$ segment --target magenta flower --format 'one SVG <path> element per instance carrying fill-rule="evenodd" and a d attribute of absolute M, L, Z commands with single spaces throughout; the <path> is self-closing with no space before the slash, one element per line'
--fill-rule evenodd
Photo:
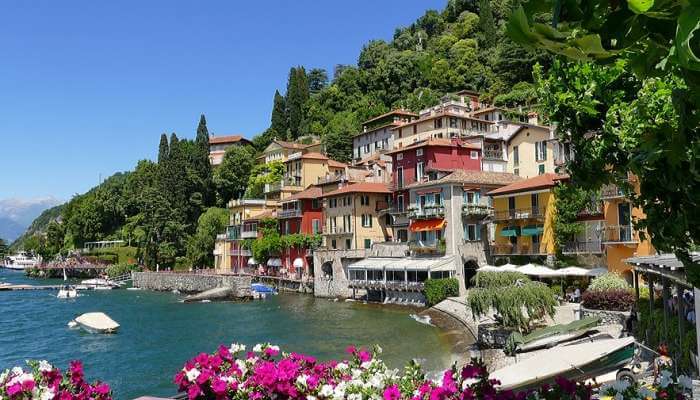
<path fill-rule="evenodd" d="M 366 362 L 371 360 L 372 358 L 371 354 L 367 351 L 366 350 L 362 350 L 358 353 L 358 357 L 361 362 Z"/>
<path fill-rule="evenodd" d="M 401 397 L 401 393 L 397 385 L 395 384 L 386 388 L 383 393 L 383 399 L 386 400 L 399 400 Z"/>

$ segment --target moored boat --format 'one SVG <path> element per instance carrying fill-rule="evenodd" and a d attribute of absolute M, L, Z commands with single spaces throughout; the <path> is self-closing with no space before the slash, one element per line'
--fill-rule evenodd
<path fill-rule="evenodd" d="M 80 285 L 76 285 L 76 289 L 81 290 L 108 290 L 120 287 L 119 284 L 107 279 L 99 278 L 89 279 L 81 281 Z"/>
<path fill-rule="evenodd" d="M 59 290 L 59 291 L 56 297 L 62 299 L 79 297 L 78 296 L 77 290 L 73 287 L 69 286 L 65 286 Z"/>
<path fill-rule="evenodd" d="M 520 390 L 529 388 L 553 381 L 557 377 L 580 380 L 601 375 L 615 370 L 626 364 L 633 358 L 635 349 L 635 339 L 631 337 L 617 339 L 609 339 L 594 341 L 582 341 L 576 344 L 561 345 L 541 352 L 532 357 L 492 372 L 488 378 L 500 381 L 502 389 L 516 389 Z"/>
<path fill-rule="evenodd" d="M 120 326 L 119 324 L 104 313 L 100 312 L 89 312 L 91 313 L 86 313 L 79 316 L 74 320 L 80 327 L 92 333 L 115 333 Z"/>
<path fill-rule="evenodd" d="M 26 252 L 19 252 L 17 254 L 5 257 L 0 267 L 13 270 L 22 270 L 32 268 L 38 264 L 40 260 Z"/>
<path fill-rule="evenodd" d="M 251 291 L 254 298 L 264 298 L 271 295 L 277 294 L 277 291 L 273 288 L 264 284 L 258 283 L 252 283 L 251 286 Z"/>

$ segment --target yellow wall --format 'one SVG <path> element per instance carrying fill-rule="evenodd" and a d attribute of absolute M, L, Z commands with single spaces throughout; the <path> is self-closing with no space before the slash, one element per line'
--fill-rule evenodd
<path fill-rule="evenodd" d="M 214 266 L 217 273 L 228 272 L 231 270 L 230 259 L 231 261 L 230 252 L 230 242 L 223 240 L 217 240 L 215 243 L 215 253 L 214 260 Z"/>
<path fill-rule="evenodd" d="M 555 197 L 550 191 L 537 193 L 540 207 L 545 208 L 544 221 L 532 219 L 514 219 L 507 221 L 496 221 L 496 229 L 495 240 L 497 245 L 505 245 L 510 244 L 510 238 L 501 236 L 501 231 L 505 228 L 511 226 L 519 226 L 521 229 L 528 225 L 543 225 L 543 232 L 540 239 L 540 243 L 539 252 L 545 254 L 555 254 L 554 225 Z M 531 197 L 531 193 L 514 194 L 516 209 L 527 209 L 532 207 Z M 508 199 L 510 196 L 498 197 L 493 199 L 493 204 L 496 214 L 508 212 Z M 531 248 L 532 244 L 532 240 L 530 236 L 518 236 L 517 246 L 527 246 Z"/>
<path fill-rule="evenodd" d="M 516 135 L 508 142 L 507 151 L 508 155 L 507 168 L 506 172 L 515 173 L 517 169 L 518 175 L 524 178 L 531 178 L 539 175 L 539 165 L 545 165 L 544 173 L 551 173 L 555 172 L 553 142 L 547 141 L 547 148 L 546 160 L 542 161 L 536 161 L 535 154 L 535 143 L 539 141 L 545 141 L 550 138 L 550 133 L 548 129 L 540 128 L 525 128 Z M 518 145 L 519 163 L 517 167 L 514 164 L 513 148 Z"/>
<path fill-rule="evenodd" d="M 372 243 L 383 242 L 388 233 L 387 228 L 384 223 L 386 219 L 377 216 L 376 207 L 377 201 L 385 201 L 385 194 L 369 193 L 369 205 L 361 205 L 361 193 L 336 196 L 334 198 L 338 199 L 338 206 L 334 208 L 328 208 L 329 197 L 324 200 L 324 233 L 330 230 L 330 218 L 336 216 L 336 226 L 339 228 L 343 227 L 343 217 L 350 214 L 350 220 L 352 231 L 352 235 L 324 234 L 325 246 L 331 249 L 331 240 L 336 238 L 336 249 L 349 249 L 346 245 L 346 239 L 351 238 L 351 249 L 363 249 L 365 239 L 370 239 Z M 370 215 L 372 220 L 372 227 L 362 227 L 362 214 Z M 342 206 L 342 198 L 350 196 L 352 200 L 352 204 L 347 206 Z"/>

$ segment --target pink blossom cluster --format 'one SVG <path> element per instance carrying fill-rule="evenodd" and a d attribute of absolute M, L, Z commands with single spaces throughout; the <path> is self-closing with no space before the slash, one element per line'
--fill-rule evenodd
<path fill-rule="evenodd" d="M 382 352 L 378 346 L 371 350 L 352 347 L 347 348 L 348 358 L 341 361 L 319 362 L 312 357 L 295 353 L 281 353 L 279 347 L 268 344 L 257 344 L 251 351 L 247 351 L 244 345 L 234 344 L 229 347 L 220 346 L 217 352 L 210 354 L 203 353 L 188 361 L 174 379 L 181 392 L 186 392 L 190 400 L 201 399 L 255 399 L 356 400 L 371 399 L 394 400 L 469 400 L 473 399 L 504 400 L 560 399 L 582 400 L 591 398 L 591 388 L 565 379 L 557 379 L 553 385 L 545 385 L 536 390 L 517 392 L 499 390 L 497 381 L 489 380 L 486 368 L 475 360 L 461 368 L 454 367 L 446 371 L 436 380 L 427 379 L 419 364 L 411 361 L 402 372 L 387 367 L 377 356 Z"/>
<path fill-rule="evenodd" d="M 40 400 L 111 400 L 112 394 L 109 385 L 101 382 L 89 383 L 85 380 L 82 363 L 78 361 L 71 361 L 69 370 L 65 375 L 59 370 L 46 361 L 27 361 L 28 371 L 20 367 L 15 367 L 0 374 L 0 399 L 19 400 L 27 400 L 31 399 Z"/>

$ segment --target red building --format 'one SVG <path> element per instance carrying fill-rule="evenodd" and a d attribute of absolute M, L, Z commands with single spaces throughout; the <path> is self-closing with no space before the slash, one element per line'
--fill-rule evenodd
<path fill-rule="evenodd" d="M 480 146 L 472 143 L 465 142 L 457 138 L 450 139 L 430 138 L 387 153 L 392 156 L 392 174 L 393 204 L 390 212 L 393 218 L 394 238 L 398 241 L 408 241 L 407 231 L 399 228 L 408 226 L 407 210 L 410 199 L 406 186 L 416 182 L 423 182 L 437 178 L 437 171 L 446 171 L 463 170 L 480 171 L 482 154 Z"/>
<path fill-rule="evenodd" d="M 279 231 L 281 235 L 303 234 L 310 235 L 321 234 L 323 217 L 321 196 L 322 192 L 321 187 L 311 186 L 304 191 L 297 193 L 282 201 L 282 207 L 277 214 L 279 222 Z M 312 274 L 313 257 L 309 249 L 292 247 L 284 250 L 281 256 L 281 268 L 286 271 L 287 276 L 299 279 Z"/>

